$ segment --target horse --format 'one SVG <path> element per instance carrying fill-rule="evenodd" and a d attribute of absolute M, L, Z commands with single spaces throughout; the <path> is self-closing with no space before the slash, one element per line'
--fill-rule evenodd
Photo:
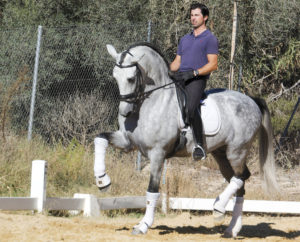
<path fill-rule="evenodd" d="M 94 166 L 94 172 L 96 184 L 100 190 L 106 190 L 111 184 L 110 178 L 105 171 L 105 160 L 106 150 L 109 144 L 126 151 L 139 150 L 141 154 L 150 160 L 150 179 L 146 194 L 146 209 L 145 214 L 141 221 L 133 227 L 132 234 L 146 234 L 148 230 L 153 224 L 156 205 L 160 196 L 159 187 L 164 160 L 169 157 L 181 156 L 189 156 L 193 150 L 194 142 L 191 130 L 187 128 L 185 137 L 186 141 L 181 149 L 176 149 L 184 127 L 181 113 L 176 93 L 176 84 L 170 76 L 168 62 L 157 48 L 148 43 L 137 43 L 120 53 L 111 45 L 106 46 L 109 54 L 113 57 L 115 63 L 113 74 L 119 88 L 120 98 L 118 117 L 119 129 L 114 132 L 101 132 L 94 140 L 95 149 Z M 242 227 L 242 212 L 245 190 L 245 182 L 250 176 L 250 172 L 246 164 L 247 157 L 252 143 L 258 133 L 259 137 L 260 171 L 266 193 L 272 193 L 278 191 L 278 185 L 275 178 L 275 166 L 272 141 L 272 127 L 268 107 L 263 99 L 251 97 L 236 91 L 223 89 L 217 89 L 207 94 L 207 98 L 213 100 L 218 108 L 221 124 L 217 133 L 213 135 L 205 135 L 205 148 L 207 153 L 211 153 L 217 162 L 221 173 L 229 184 L 216 199 L 213 206 L 213 213 L 215 224 L 219 225 L 224 222 L 225 208 L 232 196 L 234 205 L 231 222 L 224 232 L 226 237 L 236 237 Z"/>

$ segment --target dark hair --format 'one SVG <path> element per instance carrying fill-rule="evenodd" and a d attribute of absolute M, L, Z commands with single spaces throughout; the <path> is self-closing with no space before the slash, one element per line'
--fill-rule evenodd
<path fill-rule="evenodd" d="M 200 9 L 203 16 L 204 18 L 205 16 L 209 17 L 209 10 L 206 5 L 196 2 L 195 2 L 191 4 L 190 9 L 190 14 L 191 12 L 191 11 L 198 8 Z M 205 25 L 207 23 L 208 19 L 205 21 Z"/>

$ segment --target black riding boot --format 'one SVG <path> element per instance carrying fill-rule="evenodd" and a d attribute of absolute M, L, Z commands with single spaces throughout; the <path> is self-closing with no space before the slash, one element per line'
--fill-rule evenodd
<path fill-rule="evenodd" d="M 191 127 L 193 132 L 194 141 L 196 145 L 195 146 L 193 150 L 193 159 L 196 160 L 202 160 L 206 158 L 206 154 L 204 149 L 203 146 L 203 127 L 200 113 L 198 111 L 196 108 L 194 118 L 190 120 Z"/>

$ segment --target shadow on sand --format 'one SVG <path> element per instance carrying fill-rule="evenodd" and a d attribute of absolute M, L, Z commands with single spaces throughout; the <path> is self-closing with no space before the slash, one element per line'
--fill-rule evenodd
<path fill-rule="evenodd" d="M 271 228 L 272 223 L 262 223 L 255 225 L 243 225 L 243 227 L 239 234 L 237 239 L 250 238 L 259 238 L 264 239 L 268 237 L 273 236 L 281 237 L 287 239 L 295 239 L 300 237 L 300 231 L 295 231 L 287 232 L 276 229 Z M 227 226 L 223 225 L 214 227 L 207 227 L 201 226 L 197 227 L 189 226 L 175 227 L 175 228 L 162 225 L 151 228 L 154 230 L 160 230 L 159 234 L 163 235 L 175 232 L 179 234 L 202 234 L 211 235 L 219 233 L 223 234 Z"/>

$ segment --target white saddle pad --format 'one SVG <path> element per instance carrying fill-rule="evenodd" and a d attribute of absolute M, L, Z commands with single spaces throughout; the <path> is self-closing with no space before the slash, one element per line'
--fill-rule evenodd
<path fill-rule="evenodd" d="M 203 104 L 201 107 L 201 114 L 204 130 L 205 135 L 214 135 L 218 133 L 220 129 L 221 125 L 221 122 L 219 109 L 214 100 L 208 96 L 203 102 Z"/>
<path fill-rule="evenodd" d="M 218 133 L 220 129 L 221 125 L 221 121 L 219 109 L 214 100 L 208 96 L 202 103 L 201 110 L 201 115 L 203 126 L 204 134 L 207 135 L 214 135 Z M 179 127 L 180 125 L 181 129 L 186 131 L 190 129 L 190 127 L 184 128 L 185 126 L 182 117 L 181 112 L 178 104 L 179 123 Z"/>

